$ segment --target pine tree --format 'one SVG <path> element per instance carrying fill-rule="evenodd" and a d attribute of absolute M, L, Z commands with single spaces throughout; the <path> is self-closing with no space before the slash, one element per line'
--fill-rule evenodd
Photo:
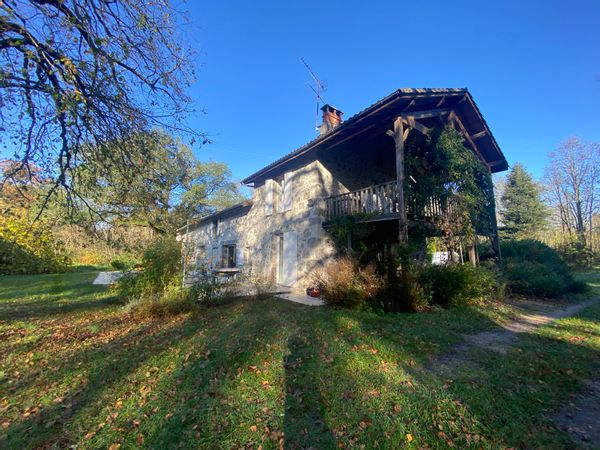
<path fill-rule="evenodd" d="M 511 170 L 507 177 L 504 192 L 501 199 L 502 206 L 501 211 L 501 216 L 503 224 L 502 230 L 505 237 L 516 239 L 536 238 L 545 225 L 547 221 L 548 212 L 540 197 L 540 189 L 532 177 L 522 165 L 517 163 Z"/>

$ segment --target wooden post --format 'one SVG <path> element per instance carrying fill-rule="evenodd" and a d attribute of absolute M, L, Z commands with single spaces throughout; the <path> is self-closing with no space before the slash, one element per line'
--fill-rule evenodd
<path fill-rule="evenodd" d="M 399 242 L 404 244 L 407 240 L 407 221 L 404 194 L 405 167 L 404 162 L 405 154 L 404 141 L 405 139 L 403 122 L 401 117 L 397 117 L 394 122 L 394 128 L 388 135 L 392 136 L 395 142 L 395 143 L 397 186 L 397 193 L 399 220 Z"/>
<path fill-rule="evenodd" d="M 347 237 L 347 252 L 349 256 L 352 252 L 352 237 L 351 233 L 352 233 L 351 227 L 347 225 L 346 227 Z"/>
<path fill-rule="evenodd" d="M 478 265 L 477 264 L 477 260 L 475 246 L 474 244 L 468 246 L 468 255 L 470 263 L 474 266 Z"/>

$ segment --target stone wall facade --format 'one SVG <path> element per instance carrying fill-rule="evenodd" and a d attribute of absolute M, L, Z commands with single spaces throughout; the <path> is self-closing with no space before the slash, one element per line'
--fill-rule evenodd
<path fill-rule="evenodd" d="M 252 207 L 243 215 L 215 221 L 208 218 L 180 237 L 185 246 L 193 255 L 190 272 L 201 270 L 211 270 L 220 265 L 223 246 L 232 244 L 236 246 L 237 266 L 242 272 L 277 282 L 277 266 L 279 258 L 277 244 L 278 237 L 294 231 L 297 239 L 296 251 L 297 275 L 295 282 L 286 284 L 297 290 L 303 290 L 309 286 L 312 273 L 322 267 L 335 256 L 335 249 L 330 237 L 322 225 L 325 218 L 325 197 L 348 191 L 319 160 L 315 160 L 302 167 L 286 172 L 286 182 L 291 183 L 291 204 L 288 211 L 283 211 L 281 194 L 273 196 L 272 209 L 267 206 L 269 199 L 267 191 L 270 182 L 266 180 L 253 188 Z"/>

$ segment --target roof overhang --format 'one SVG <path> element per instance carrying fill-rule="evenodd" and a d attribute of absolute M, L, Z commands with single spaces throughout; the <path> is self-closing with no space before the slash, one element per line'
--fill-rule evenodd
<path fill-rule="evenodd" d="M 250 199 L 243 202 L 229 207 L 210 215 L 193 219 L 190 223 L 176 230 L 179 232 L 192 230 L 204 224 L 210 223 L 217 220 L 223 220 L 246 215 L 251 209 L 253 203 Z"/>
<path fill-rule="evenodd" d="M 249 185 L 277 175 L 296 160 L 313 152 L 335 146 L 374 127 L 385 125 L 391 126 L 395 118 L 402 116 L 414 116 L 436 110 L 447 110 L 452 111 L 460 124 L 466 140 L 480 156 L 493 173 L 504 171 L 508 168 L 508 164 L 486 122 L 468 90 L 464 88 L 404 88 L 398 90 L 351 117 L 342 124 L 242 180 L 243 184 Z"/>

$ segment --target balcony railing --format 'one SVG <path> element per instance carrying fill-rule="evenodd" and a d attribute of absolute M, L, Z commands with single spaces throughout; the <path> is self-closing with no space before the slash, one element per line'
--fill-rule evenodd
<path fill-rule="evenodd" d="M 396 215 L 400 213 L 398 206 L 396 179 L 385 183 L 372 186 L 327 198 L 327 220 L 357 214 L 372 214 L 376 216 L 391 215 Z M 405 203 L 407 211 L 407 216 L 417 220 L 430 220 L 444 215 L 447 209 L 438 198 L 431 197 L 422 205 L 418 205 L 409 192 L 405 192 Z"/>

